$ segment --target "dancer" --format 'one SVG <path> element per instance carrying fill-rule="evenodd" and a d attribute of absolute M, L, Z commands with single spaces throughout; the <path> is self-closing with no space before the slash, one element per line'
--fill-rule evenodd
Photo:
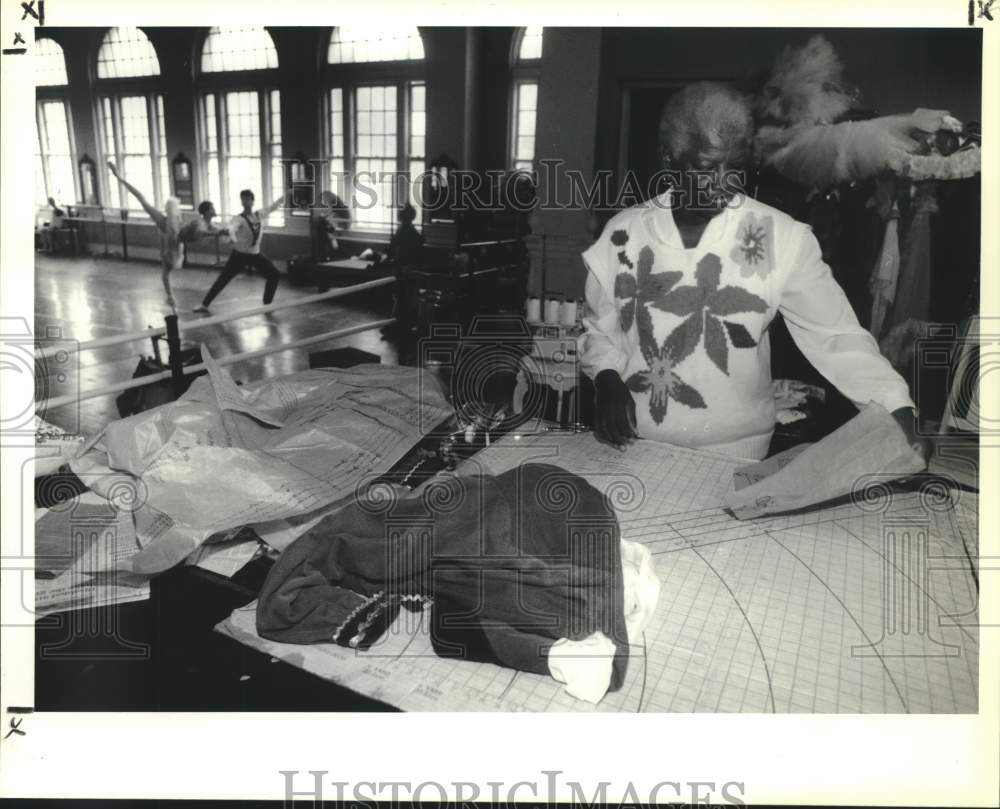
<path fill-rule="evenodd" d="M 212 201 L 204 201 L 197 207 L 200 218 L 183 225 L 180 218 L 180 201 L 175 197 L 169 197 L 166 202 L 164 212 L 160 212 L 147 201 L 140 191 L 126 181 L 112 161 L 107 164 L 111 172 L 137 200 L 156 225 L 160 234 L 160 248 L 162 267 L 161 279 L 166 293 L 166 304 L 175 310 L 175 304 L 170 281 L 170 272 L 182 267 L 185 259 L 185 244 L 210 235 L 227 234 L 229 229 L 216 227 L 211 223 L 216 214 Z"/>
<path fill-rule="evenodd" d="M 253 206 L 255 198 L 251 190 L 244 190 L 239 194 L 243 208 L 241 213 L 233 218 L 231 224 L 231 237 L 234 243 L 233 249 L 223 271 L 212 286 L 200 305 L 193 310 L 196 313 L 210 314 L 209 305 L 222 290 L 243 268 L 248 266 L 260 272 L 266 279 L 263 301 L 265 305 L 272 302 L 279 280 L 279 272 L 270 260 L 260 252 L 264 221 L 269 214 L 281 207 L 284 201 L 284 196 L 280 197 L 265 209 L 254 211 Z"/>
<path fill-rule="evenodd" d="M 36 228 L 36 232 L 39 232 L 43 251 L 48 254 L 54 253 L 56 249 L 55 231 L 63 226 L 63 219 L 66 215 L 65 211 L 58 206 L 54 198 L 50 196 L 47 201 L 52 213 L 50 221 L 45 223 L 40 229 Z"/>

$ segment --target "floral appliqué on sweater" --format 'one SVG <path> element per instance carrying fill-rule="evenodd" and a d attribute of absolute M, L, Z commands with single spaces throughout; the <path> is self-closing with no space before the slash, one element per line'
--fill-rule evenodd
<path fill-rule="evenodd" d="M 756 274 L 763 278 L 774 270 L 774 248 L 773 223 L 770 216 L 763 216 L 759 219 L 754 213 L 747 213 L 738 228 L 737 243 L 730 253 L 730 258 L 739 265 L 742 277 L 751 277 Z"/>
<path fill-rule="evenodd" d="M 722 268 L 720 256 L 708 252 L 698 263 L 695 273 L 695 285 L 676 286 L 683 274 L 677 271 L 653 272 L 654 252 L 647 246 L 641 248 L 636 263 L 630 261 L 624 250 L 629 235 L 624 231 L 614 231 L 611 242 L 618 248 L 618 258 L 624 268 L 616 276 L 614 294 L 620 300 L 619 317 L 623 330 L 628 331 L 636 323 L 640 348 L 649 369 L 631 375 L 625 384 L 635 393 L 650 392 L 650 414 L 656 424 L 664 422 L 670 398 L 691 408 L 707 408 L 703 396 L 674 371 L 675 366 L 703 345 L 708 358 L 724 373 L 728 374 L 729 348 L 751 348 L 758 345 L 746 328 L 725 318 L 743 312 L 766 312 L 767 304 L 763 299 L 738 286 L 719 286 Z M 684 318 L 659 345 L 655 339 L 649 306 Z"/>

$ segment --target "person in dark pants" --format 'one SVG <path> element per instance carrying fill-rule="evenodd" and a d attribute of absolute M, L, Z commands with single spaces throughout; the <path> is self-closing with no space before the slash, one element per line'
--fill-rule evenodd
<path fill-rule="evenodd" d="M 263 223 L 267 216 L 283 205 L 284 197 L 279 198 L 266 208 L 258 211 L 253 211 L 254 195 L 251 190 L 244 190 L 239 193 L 243 209 L 239 215 L 233 217 L 230 228 L 233 248 L 225 267 L 208 292 L 200 305 L 193 310 L 196 313 L 210 314 L 209 306 L 214 299 L 230 281 L 246 267 L 257 270 L 266 280 L 263 303 L 270 304 L 273 300 L 280 276 L 278 270 L 268 258 L 262 254 L 260 248 L 263 232 Z"/>

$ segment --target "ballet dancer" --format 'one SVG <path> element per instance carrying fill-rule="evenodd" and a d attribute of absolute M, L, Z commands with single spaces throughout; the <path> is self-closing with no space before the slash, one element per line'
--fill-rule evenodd
<path fill-rule="evenodd" d="M 265 305 L 272 302 L 279 280 L 279 271 L 267 257 L 261 253 L 261 245 L 264 222 L 268 215 L 282 206 L 284 202 L 284 196 L 280 197 L 264 209 L 253 211 L 255 197 L 252 191 L 247 189 L 240 192 L 240 198 L 243 210 L 231 219 L 230 230 L 233 248 L 225 267 L 204 298 L 202 304 L 193 309 L 194 313 L 210 314 L 209 305 L 228 283 L 245 267 L 251 267 L 263 275 L 266 281 L 263 299 Z"/>
<path fill-rule="evenodd" d="M 164 212 L 160 212 L 149 203 L 140 191 L 133 186 L 121 175 L 113 162 L 109 162 L 108 166 L 111 172 L 139 202 L 142 207 L 154 222 L 160 234 L 160 249 L 162 270 L 161 277 L 165 292 L 167 305 L 175 310 L 175 304 L 170 281 L 170 272 L 182 267 L 185 259 L 185 244 L 210 235 L 228 234 L 228 229 L 214 226 L 212 221 L 216 214 L 213 203 L 209 201 L 203 201 L 198 207 L 199 218 L 185 224 L 181 223 L 180 202 L 176 197 L 169 197 L 166 202 Z"/>

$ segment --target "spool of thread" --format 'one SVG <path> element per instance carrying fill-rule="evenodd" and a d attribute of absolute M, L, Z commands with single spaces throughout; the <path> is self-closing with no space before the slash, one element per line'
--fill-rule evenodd
<path fill-rule="evenodd" d="M 567 300 L 563 302 L 561 309 L 561 317 L 560 322 L 562 326 L 573 327 L 577 324 L 577 313 L 578 309 L 576 300 Z"/>
<path fill-rule="evenodd" d="M 541 323 L 541 302 L 539 298 L 528 298 L 526 304 L 526 319 L 528 323 Z"/>
<path fill-rule="evenodd" d="M 560 315 L 561 301 L 556 298 L 550 298 L 546 300 L 545 309 L 545 322 L 549 324 L 557 324 L 560 320 Z"/>

